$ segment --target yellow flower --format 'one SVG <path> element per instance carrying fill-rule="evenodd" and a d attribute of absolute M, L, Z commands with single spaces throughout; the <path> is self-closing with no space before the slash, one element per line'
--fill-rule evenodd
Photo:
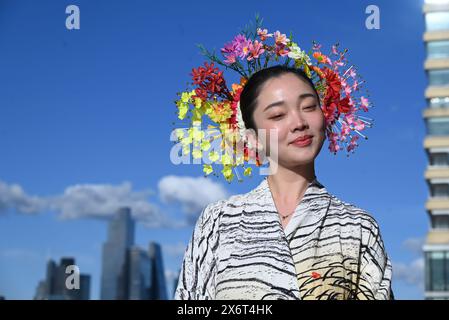
<path fill-rule="evenodd" d="M 192 154 L 193 158 L 198 159 L 202 157 L 202 153 L 201 149 L 195 148 L 194 148 L 192 152 Z"/>
<path fill-rule="evenodd" d="M 225 178 L 228 182 L 231 181 L 232 181 L 234 174 L 233 176 L 232 170 L 232 166 L 230 165 L 224 165 L 223 170 L 222 168 L 222 173 Z"/>
<path fill-rule="evenodd" d="M 178 140 L 181 140 L 184 136 L 184 130 L 182 129 L 176 129 L 176 135 Z"/>
<path fill-rule="evenodd" d="M 211 147 L 210 142 L 207 140 L 203 140 L 201 144 L 201 150 L 206 151 Z"/>
<path fill-rule="evenodd" d="M 198 142 L 202 140 L 204 137 L 205 133 L 201 130 L 199 129 L 195 126 L 192 131 L 192 137 L 194 142 Z"/>
<path fill-rule="evenodd" d="M 204 164 L 203 166 L 203 170 L 206 175 L 208 175 L 213 172 L 213 170 L 212 166 L 208 164 Z"/>
<path fill-rule="evenodd" d="M 199 108 L 198 109 L 202 107 L 202 99 L 197 97 L 197 98 L 194 99 L 194 102 L 195 108 Z"/>
<path fill-rule="evenodd" d="M 232 163 L 232 160 L 228 153 L 224 153 L 222 156 L 222 162 L 224 165 L 228 165 Z"/>
<path fill-rule="evenodd" d="M 219 156 L 217 152 L 215 151 L 213 151 L 209 153 L 209 158 L 212 162 L 216 162 L 219 158 Z"/>
<path fill-rule="evenodd" d="M 178 118 L 182 120 L 185 118 L 189 108 L 188 109 L 188 104 L 187 104 L 182 103 L 178 104 Z"/>
<path fill-rule="evenodd" d="M 244 171 L 244 175 L 246 176 L 250 176 L 252 172 L 252 168 L 251 167 L 247 167 Z"/>
<path fill-rule="evenodd" d="M 220 102 L 216 102 L 211 105 L 211 109 L 210 114 L 208 114 L 212 121 L 219 123 L 225 122 L 227 120 L 231 117 L 232 113 L 231 105 L 229 103 L 225 102 L 224 103 Z"/>
<path fill-rule="evenodd" d="M 185 103 L 189 103 L 190 99 L 190 96 L 189 92 L 182 92 L 180 102 Z"/>

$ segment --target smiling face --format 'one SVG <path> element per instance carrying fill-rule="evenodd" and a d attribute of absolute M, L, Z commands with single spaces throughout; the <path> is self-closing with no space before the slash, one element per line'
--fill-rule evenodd
<path fill-rule="evenodd" d="M 270 142 L 269 135 L 270 129 L 276 130 L 278 135 L 278 147 L 277 160 L 279 165 L 291 168 L 313 162 L 320 151 L 325 138 L 325 119 L 314 90 L 306 81 L 301 79 L 293 73 L 286 73 L 268 80 L 264 83 L 257 100 L 257 104 L 253 114 L 254 123 L 257 129 L 267 129 L 267 137 L 266 141 Z M 267 152 L 273 155 L 277 149 L 270 150 L 270 146 L 264 143 L 263 139 L 259 140 Z M 311 136 L 310 141 L 294 141 L 303 136 Z"/>

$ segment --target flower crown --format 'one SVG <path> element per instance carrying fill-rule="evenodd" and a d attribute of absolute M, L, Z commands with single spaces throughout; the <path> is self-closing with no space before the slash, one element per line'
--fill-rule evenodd
<path fill-rule="evenodd" d="M 178 94 L 180 98 L 175 102 L 178 109 L 178 118 L 182 120 L 189 118 L 190 123 L 187 129 L 176 129 L 177 140 L 181 143 L 183 155 L 188 155 L 193 146 L 192 156 L 196 159 L 204 158 L 203 171 L 206 176 L 214 172 L 212 164 L 222 164 L 221 173 L 228 182 L 233 180 L 235 171 L 239 181 L 243 181 L 237 168 L 242 167 L 244 176 L 250 176 L 252 171 L 250 163 L 261 166 L 262 162 L 258 150 L 253 148 L 245 137 L 245 128 L 240 109 L 240 94 L 251 75 L 274 64 L 282 64 L 290 67 L 301 68 L 314 84 L 319 95 L 326 124 L 326 135 L 329 142 L 329 151 L 335 154 L 340 150 L 345 150 L 348 156 L 358 146 L 357 141 L 360 136 L 367 139 L 360 131 L 372 126 L 373 119 L 356 114 L 362 109 L 366 113 L 371 106 L 367 97 L 359 94 L 362 82 L 353 65 L 349 66 L 345 56 L 347 49 L 342 52 L 338 52 L 338 43 L 332 46 L 331 52 L 327 55 L 321 52 L 321 46 L 314 41 L 310 52 L 306 53 L 293 41 L 292 34 L 288 37 L 278 31 L 271 33 L 261 27 L 262 20 L 256 15 L 255 27 L 247 27 L 230 42 L 225 44 L 221 50 L 222 60 L 199 44 L 202 54 L 212 61 L 192 70 L 193 88 Z M 222 72 L 214 63 L 237 72 L 241 80 L 228 87 Z M 202 130 L 203 117 L 210 122 L 206 130 Z M 220 144 L 213 150 L 212 146 L 215 141 Z"/>

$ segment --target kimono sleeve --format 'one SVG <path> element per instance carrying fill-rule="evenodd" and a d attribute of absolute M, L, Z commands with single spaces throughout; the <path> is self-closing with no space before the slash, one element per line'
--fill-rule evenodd
<path fill-rule="evenodd" d="M 392 266 L 391 261 L 385 249 L 378 225 L 376 221 L 372 220 L 372 222 L 368 239 L 365 249 L 360 258 L 360 271 L 357 292 L 357 299 L 364 300 L 394 300 L 394 295 L 391 287 L 392 277 Z"/>
<path fill-rule="evenodd" d="M 178 282 L 174 295 L 174 300 L 206 300 L 213 299 L 215 294 L 215 282 L 216 264 L 214 248 L 217 248 L 218 238 L 217 218 L 215 214 L 217 205 L 209 204 L 202 211 L 196 223 L 187 247 L 185 251 Z"/>

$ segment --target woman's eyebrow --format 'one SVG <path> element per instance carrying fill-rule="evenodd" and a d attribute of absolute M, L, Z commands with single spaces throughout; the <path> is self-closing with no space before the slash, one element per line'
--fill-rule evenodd
<path fill-rule="evenodd" d="M 265 107 L 264 112 L 268 109 L 275 106 L 279 106 L 284 104 L 286 102 L 283 100 L 282 100 L 272 103 Z M 298 96 L 298 101 L 302 100 L 303 99 L 308 97 L 312 97 L 315 98 L 315 95 L 311 93 L 303 93 Z"/>

